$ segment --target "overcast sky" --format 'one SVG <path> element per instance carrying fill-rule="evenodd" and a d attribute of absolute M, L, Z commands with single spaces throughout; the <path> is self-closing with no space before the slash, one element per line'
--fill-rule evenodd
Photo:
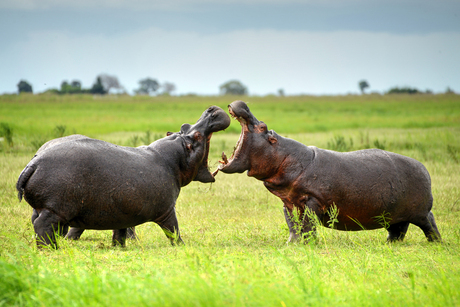
<path fill-rule="evenodd" d="M 190 0 L 149 1 L 143 0 L 0 0 L 0 94 L 16 92 L 19 80 L 23 79 L 31 83 L 35 92 L 41 92 L 49 88 L 58 88 L 63 80 L 80 80 L 84 87 L 91 87 L 97 75 L 103 73 L 116 76 L 130 94 L 138 85 L 139 80 L 146 77 L 157 79 L 160 83 L 171 82 L 177 86 L 176 94 L 194 93 L 211 95 L 218 94 L 220 85 L 231 79 L 237 79 L 247 86 L 251 95 L 265 95 L 283 89 L 286 94 L 337 94 L 358 93 L 358 81 L 365 79 L 370 85 L 370 91 L 383 92 L 394 86 L 408 86 L 442 93 L 448 87 L 460 93 L 460 0 L 303 0 L 226 0 L 222 1 Z"/>

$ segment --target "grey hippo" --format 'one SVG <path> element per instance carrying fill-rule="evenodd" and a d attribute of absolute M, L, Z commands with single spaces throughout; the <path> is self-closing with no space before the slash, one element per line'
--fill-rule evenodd
<path fill-rule="evenodd" d="M 147 146 L 141 146 L 136 148 L 119 146 L 107 142 L 78 135 L 52 141 L 34 156 L 21 173 L 16 185 L 19 199 L 24 198 L 34 210 L 33 226 L 36 234 L 38 248 L 47 245 L 57 248 L 55 235 L 70 226 L 79 229 L 113 230 L 113 245 L 124 245 L 128 228 L 147 222 L 154 222 L 160 226 L 173 244 L 182 243 L 175 208 L 175 204 L 181 189 L 192 181 L 207 183 L 216 181 L 208 169 L 208 156 L 211 137 L 213 133 L 228 128 L 231 119 L 220 107 L 212 106 L 207 109 L 194 125 L 182 124 L 180 132 L 171 133 Z"/>

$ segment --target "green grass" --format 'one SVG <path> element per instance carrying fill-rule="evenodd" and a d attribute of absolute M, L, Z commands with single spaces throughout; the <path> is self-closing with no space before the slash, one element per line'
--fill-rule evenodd
<path fill-rule="evenodd" d="M 289 233 L 283 214 L 281 201 L 265 189 L 262 183 L 243 174 L 235 175 L 218 174 L 216 182 L 211 185 L 194 182 L 182 190 L 176 206 L 184 247 L 172 247 L 157 224 L 147 223 L 137 227 L 139 241 L 127 241 L 127 248 L 111 247 L 111 231 L 86 231 L 78 242 L 59 239 L 60 250 L 36 250 L 30 206 L 17 200 L 15 185 L 18 175 L 34 154 L 33 141 L 41 138 L 45 141 L 59 133 L 58 125 L 66 125 L 65 135 L 74 131 L 123 145 L 132 144 L 136 135 L 139 144 L 147 137 L 146 131 L 151 130 L 151 138 L 159 137 L 169 130 L 177 131 L 183 122 L 195 122 L 207 106 L 215 104 L 224 107 L 234 99 L 225 97 L 185 97 L 155 98 L 144 97 L 94 98 L 90 96 L 22 96 L 0 96 L 0 121 L 12 127 L 13 145 L 2 142 L 0 156 L 0 305 L 37 306 L 305 306 L 327 305 L 348 306 L 460 306 L 460 99 L 459 95 L 308 97 L 248 97 L 251 109 L 257 118 L 266 122 L 269 128 L 308 145 L 339 150 L 353 150 L 372 147 L 379 147 L 415 158 L 423 162 L 431 174 L 434 200 L 433 212 L 445 243 L 439 244 L 428 243 L 419 228 L 411 224 L 404 242 L 386 244 L 386 230 L 342 232 L 319 227 L 318 240 L 307 245 L 286 243 Z M 238 138 L 239 124 L 234 120 L 226 133 L 216 133 L 211 141 L 210 164 L 213 170 L 223 149 L 230 154 Z"/>
<path fill-rule="evenodd" d="M 10 124 L 17 135 L 48 135 L 59 125 L 65 125 L 68 131 L 92 136 L 123 131 L 127 132 L 150 131 L 156 132 L 175 131 L 179 130 L 178 123 L 194 123 L 205 108 L 211 105 L 217 105 L 224 108 L 237 97 L 164 97 L 114 96 L 102 97 L 86 95 L 15 95 L 7 96 L 0 96 L 0 121 Z M 460 112 L 458 95 L 367 95 L 361 96 L 316 97 L 312 96 L 272 97 L 248 97 L 244 98 L 256 116 L 267 123 L 269 128 L 284 133 L 299 133 L 364 128 L 420 128 L 460 126 Z M 239 133 L 239 126 L 231 125 L 229 132 Z"/>

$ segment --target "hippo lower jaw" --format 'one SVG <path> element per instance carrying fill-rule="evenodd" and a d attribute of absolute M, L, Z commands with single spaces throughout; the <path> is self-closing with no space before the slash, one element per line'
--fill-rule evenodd
<path fill-rule="evenodd" d="M 194 179 L 194 181 L 199 181 L 203 183 L 208 183 L 215 182 L 214 175 L 214 173 L 211 174 L 208 167 L 208 158 L 209 152 L 210 142 L 212 135 L 212 133 L 207 137 L 206 142 L 206 150 L 204 156 L 203 162 L 199 169 L 198 170 L 197 174 Z"/>
<path fill-rule="evenodd" d="M 229 160 L 224 152 L 222 152 L 221 160 L 219 162 L 220 164 L 216 170 L 211 175 L 216 176 L 219 171 L 226 173 L 233 173 L 237 172 L 241 173 L 248 169 L 245 165 L 245 161 L 243 161 L 242 154 L 243 148 L 245 148 L 245 141 L 247 138 L 249 133 L 248 122 L 245 118 L 236 115 L 230 104 L 229 107 L 229 112 L 232 118 L 239 121 L 242 129 L 241 133 Z"/>

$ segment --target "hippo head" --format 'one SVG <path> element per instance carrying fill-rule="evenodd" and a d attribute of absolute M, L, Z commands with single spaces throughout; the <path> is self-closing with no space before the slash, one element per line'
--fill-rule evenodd
<path fill-rule="evenodd" d="M 206 110 L 194 125 L 186 124 L 182 124 L 180 132 L 174 133 L 168 132 L 168 137 L 163 139 L 162 143 L 169 142 L 171 148 L 176 146 L 182 149 L 175 152 L 185 152 L 185 155 L 181 154 L 178 162 L 180 169 L 180 174 L 182 186 L 186 185 L 192 181 L 199 181 L 205 183 L 216 181 L 208 169 L 208 158 L 210 141 L 213 133 L 219 131 L 226 129 L 230 124 L 230 119 L 223 109 L 216 106 L 211 106 Z M 172 155 L 168 158 L 175 159 Z"/>
<path fill-rule="evenodd" d="M 276 133 L 272 130 L 268 131 L 267 126 L 264 122 L 258 120 L 250 111 L 245 102 L 237 100 L 233 102 L 228 106 L 229 112 L 233 118 L 239 121 L 242 128 L 242 132 L 231 157 L 228 160 L 224 152 L 222 155 L 222 160 L 218 168 L 214 173 L 214 176 L 219 170 L 225 173 L 241 173 L 247 170 L 249 175 L 258 179 L 262 179 L 272 174 L 276 167 L 281 163 L 277 145 L 278 137 Z"/>

